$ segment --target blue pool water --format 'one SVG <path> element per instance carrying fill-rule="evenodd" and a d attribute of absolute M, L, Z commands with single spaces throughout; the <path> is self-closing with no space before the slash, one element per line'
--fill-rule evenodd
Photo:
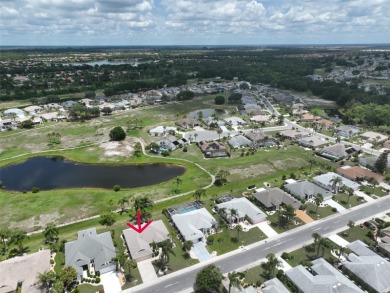
<path fill-rule="evenodd" d="M 184 210 L 180 211 L 180 215 L 181 214 L 187 213 L 198 209 L 195 207 L 190 207 L 192 208 L 188 208 Z"/>

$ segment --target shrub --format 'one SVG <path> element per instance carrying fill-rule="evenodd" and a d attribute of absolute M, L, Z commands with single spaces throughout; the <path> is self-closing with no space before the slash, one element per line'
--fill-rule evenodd
<path fill-rule="evenodd" d="M 100 277 L 97 277 L 96 279 L 96 283 L 100 283 L 101 280 Z"/>
<path fill-rule="evenodd" d="M 212 245 L 214 241 L 214 236 L 213 235 L 209 235 L 207 238 L 207 243 L 208 245 Z"/>
<path fill-rule="evenodd" d="M 238 242 L 238 238 L 236 237 L 232 237 L 231 240 L 231 242 L 236 243 Z"/>
<path fill-rule="evenodd" d="M 165 150 L 161 152 L 161 155 L 165 157 L 169 156 L 170 155 L 170 151 L 169 150 Z"/>
<path fill-rule="evenodd" d="M 54 264 L 56 262 L 52 259 L 50 259 L 50 264 Z"/>
<path fill-rule="evenodd" d="M 225 98 L 222 96 L 216 96 L 214 100 L 216 105 L 221 105 L 225 103 Z"/>
<path fill-rule="evenodd" d="M 288 260 L 290 257 L 289 253 L 285 252 L 282 252 L 284 253 L 280 256 L 285 260 Z"/>
<path fill-rule="evenodd" d="M 36 187 L 32 187 L 32 193 L 38 193 L 40 190 L 40 188 Z"/>
<path fill-rule="evenodd" d="M 337 212 L 337 208 L 333 207 L 332 210 L 332 212 Z"/>
<path fill-rule="evenodd" d="M 113 186 L 113 190 L 116 192 L 120 191 L 121 187 L 118 183 L 117 185 L 115 185 Z"/>
<path fill-rule="evenodd" d="M 117 126 L 110 131 L 109 136 L 112 141 L 121 141 L 125 139 L 126 138 L 126 134 L 122 127 Z"/>

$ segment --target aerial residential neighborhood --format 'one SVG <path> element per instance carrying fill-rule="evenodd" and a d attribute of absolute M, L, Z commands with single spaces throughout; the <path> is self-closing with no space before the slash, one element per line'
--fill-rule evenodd
<path fill-rule="evenodd" d="M 196 2 L 144 1 L 16 1 L 1 2 L 0 67 L 0 293 L 18 292 L 83 293 L 364 293 L 390 293 L 390 54 L 386 13 L 390 8 L 386 1 L 335 1 L 320 6 L 312 1 L 282 1 L 279 8 L 273 1 L 200 1 Z M 246 45 L 266 42 L 258 35 L 270 35 L 269 45 Z M 46 33 L 45 43 L 33 41 Z"/>

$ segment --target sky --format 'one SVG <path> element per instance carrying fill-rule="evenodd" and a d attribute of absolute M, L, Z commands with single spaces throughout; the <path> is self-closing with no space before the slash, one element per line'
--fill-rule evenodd
<path fill-rule="evenodd" d="M 390 0 L 208 0 L 0 0 L 0 46 L 95 46 L 99 45 L 110 46 L 164 45 L 253 45 L 286 44 L 347 44 L 390 43 Z"/>

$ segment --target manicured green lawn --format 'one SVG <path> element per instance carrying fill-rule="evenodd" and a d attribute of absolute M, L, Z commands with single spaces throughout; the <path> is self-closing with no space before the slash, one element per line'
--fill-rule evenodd
<path fill-rule="evenodd" d="M 64 263 L 65 263 L 65 256 L 63 252 L 57 252 L 55 258 L 55 265 L 54 269 L 57 274 L 59 274 L 60 273 Z"/>
<path fill-rule="evenodd" d="M 300 264 L 302 264 L 302 262 L 312 261 L 316 259 L 321 257 L 328 261 L 328 262 L 333 263 L 337 262 L 337 258 L 336 258 L 332 255 L 331 254 L 329 249 L 326 247 L 324 251 L 322 247 L 321 247 L 318 253 L 317 245 L 313 243 L 297 250 L 290 252 L 289 251 L 290 259 L 286 260 L 292 267 L 294 267 Z"/>
<path fill-rule="evenodd" d="M 263 283 L 265 280 L 264 275 L 263 277 L 264 271 L 261 265 L 258 265 L 244 272 L 246 273 L 245 276 L 244 281 L 245 283 L 254 285 L 256 288 L 256 283 Z"/>
<path fill-rule="evenodd" d="M 358 196 L 354 195 L 350 196 L 350 198 L 347 194 L 341 193 L 339 193 L 335 195 L 335 198 L 336 202 L 337 202 L 344 207 L 347 208 L 353 207 L 361 204 L 365 202 L 365 200 L 360 200 Z"/>
<path fill-rule="evenodd" d="M 207 245 L 206 247 L 211 254 L 214 250 L 219 255 L 226 253 L 239 248 L 239 246 L 244 245 L 248 245 L 262 240 L 267 238 L 261 230 L 256 227 L 251 229 L 246 232 L 242 231 L 239 234 L 238 242 L 233 242 L 232 239 L 238 236 L 236 229 L 231 229 L 224 227 L 220 233 L 214 234 L 214 241 L 212 245 Z"/>
<path fill-rule="evenodd" d="M 350 242 L 357 241 L 355 240 L 360 240 L 369 245 L 375 245 L 375 240 L 374 242 L 373 238 L 367 236 L 367 233 L 372 232 L 374 232 L 373 231 L 366 227 L 361 228 L 359 224 L 355 226 L 339 233 L 337 234 L 342 237 L 346 240 Z"/>
<path fill-rule="evenodd" d="M 367 194 L 369 194 L 367 195 L 373 194 L 380 197 L 384 196 L 388 194 L 388 192 L 384 192 L 382 187 L 375 187 L 374 189 L 371 187 L 366 186 L 362 185 L 361 184 L 360 190 L 361 190 Z"/>
<path fill-rule="evenodd" d="M 78 287 L 81 293 L 94 293 L 98 291 L 99 289 L 103 289 L 103 286 L 101 285 L 96 285 L 96 286 L 89 284 L 80 284 Z"/>
<path fill-rule="evenodd" d="M 298 227 L 304 224 L 298 217 L 294 217 L 289 225 L 285 227 L 280 227 L 278 224 L 278 214 L 276 213 L 272 214 L 274 215 L 270 215 L 266 218 L 271 222 L 271 227 L 279 234 L 284 232 Z M 295 222 L 299 223 L 297 226 L 295 223 Z"/>
<path fill-rule="evenodd" d="M 334 212 L 332 211 L 332 207 L 328 206 L 324 207 L 318 207 L 318 211 L 316 206 L 311 203 L 307 203 L 306 206 L 307 214 L 315 220 L 321 219 L 334 214 L 338 211 Z"/>

